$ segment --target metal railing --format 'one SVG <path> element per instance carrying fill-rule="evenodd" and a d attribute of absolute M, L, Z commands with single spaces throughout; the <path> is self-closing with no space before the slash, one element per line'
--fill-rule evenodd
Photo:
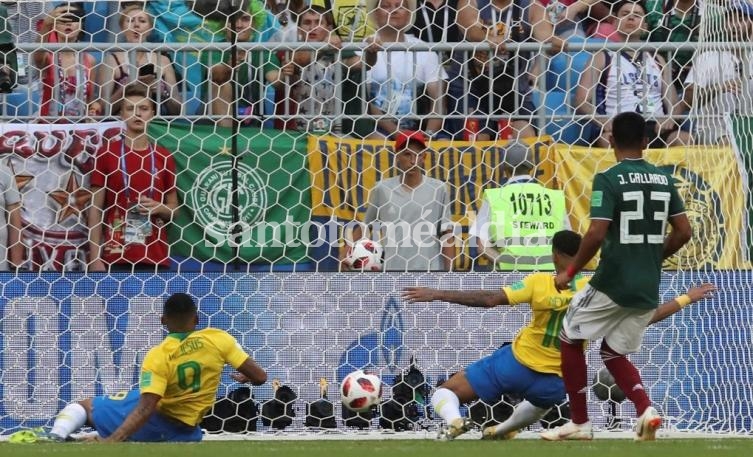
<path fill-rule="evenodd" d="M 181 91 L 184 109 L 180 115 L 158 117 L 165 120 L 208 121 L 229 117 L 211 114 L 207 108 L 207 94 L 201 94 L 201 88 L 189 87 L 184 72 L 188 65 L 186 53 L 216 52 L 227 51 L 233 48 L 246 51 L 300 51 L 332 49 L 327 43 L 300 42 L 296 43 L 269 42 L 265 43 L 248 42 L 233 44 L 226 42 L 196 43 L 19 43 L 16 48 L 22 52 L 46 51 L 53 52 L 62 50 L 95 52 L 130 51 L 174 52 L 173 63 L 184 76 Z M 664 42 L 622 43 L 586 41 L 568 44 L 567 52 L 561 54 L 570 59 L 579 52 L 624 51 L 655 51 L 668 52 L 722 49 L 726 51 L 753 50 L 753 42 L 668 43 Z M 453 56 L 464 55 L 466 62 L 476 51 L 495 51 L 486 43 L 402 43 L 384 43 L 383 50 L 387 52 L 404 51 L 414 51 L 453 52 Z M 510 113 L 483 115 L 489 119 L 529 119 L 541 129 L 549 122 L 563 120 L 579 122 L 592 120 L 595 116 L 588 114 L 578 114 L 569 102 L 566 114 L 547 114 L 543 103 L 538 103 L 533 117 Z M 343 79 L 342 68 L 339 64 L 335 71 L 337 90 L 336 94 L 337 112 L 334 116 L 328 116 L 330 123 L 335 125 L 345 120 L 363 119 L 376 121 L 386 116 L 368 114 L 365 82 L 361 86 L 361 114 L 344 114 L 340 83 Z M 533 53 L 534 65 L 546 72 L 549 59 L 553 57 L 546 53 L 552 46 L 535 42 L 513 43 L 505 44 L 505 51 L 514 55 L 522 53 Z M 286 104 L 284 113 L 264 113 L 261 120 L 272 120 L 311 119 L 322 116 L 297 114 L 289 111 Z M 469 117 L 467 97 L 464 99 L 462 112 L 449 112 L 431 113 L 430 116 L 448 120 L 461 120 Z M 5 94 L 0 98 L 3 119 L 14 121 L 31 121 L 41 119 L 36 114 L 9 116 Z M 535 78 L 532 89 L 543 95 L 548 91 L 544 74 Z M 342 43 L 341 51 L 364 51 L 367 43 Z M 578 82 L 573 80 L 573 71 L 568 71 L 565 82 L 565 92 L 571 94 Z M 463 77 L 463 93 L 468 94 L 467 68 L 457 77 Z M 412 113 L 398 118 L 422 120 L 428 115 Z M 253 115 L 241 116 L 235 112 L 234 117 L 237 122 L 259 118 Z M 200 107 L 202 112 L 187 112 L 185 108 L 190 102 Z M 26 87 L 27 95 L 30 100 L 34 97 L 32 87 Z M 366 82 L 366 70 L 362 69 L 361 80 Z M 266 99 L 263 87 L 258 99 Z M 667 116 L 683 120 L 686 115 Z M 495 75 L 492 67 L 488 76 L 493 79 Z M 289 97 L 289 87 L 285 88 L 285 95 Z"/>

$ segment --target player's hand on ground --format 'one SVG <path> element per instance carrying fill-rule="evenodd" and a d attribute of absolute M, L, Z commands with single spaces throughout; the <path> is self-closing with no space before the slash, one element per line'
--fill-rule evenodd
<path fill-rule="evenodd" d="M 717 290 L 715 284 L 705 283 L 697 287 L 692 287 L 687 291 L 687 295 L 691 298 L 691 303 L 696 302 L 702 299 L 707 298 L 713 298 L 715 290 Z"/>
<path fill-rule="evenodd" d="M 556 275 L 555 280 L 555 286 L 557 290 L 564 290 L 570 288 L 570 283 L 572 279 L 567 272 L 561 272 Z"/>
<path fill-rule="evenodd" d="M 437 292 L 435 289 L 424 287 L 407 287 L 403 289 L 402 295 L 402 299 L 407 301 L 411 303 L 433 301 L 437 299 Z"/>
<path fill-rule="evenodd" d="M 89 443 L 99 442 L 104 441 L 99 435 L 92 435 L 90 436 L 86 436 L 81 438 L 77 440 L 78 442 Z"/>

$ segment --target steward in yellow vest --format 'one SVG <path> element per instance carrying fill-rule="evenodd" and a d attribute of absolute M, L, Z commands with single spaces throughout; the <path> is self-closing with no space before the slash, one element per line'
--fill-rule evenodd
<path fill-rule="evenodd" d="M 530 175 L 535 167 L 528 146 L 518 143 L 513 143 L 506 149 L 504 165 L 512 169 L 512 177 L 502 187 L 484 190 L 482 204 L 476 219 L 470 230 L 470 236 L 476 236 L 479 252 L 492 261 L 498 270 L 513 271 L 554 271 L 554 265 L 551 258 L 551 240 L 554 234 L 564 228 L 569 228 L 563 191 L 546 188 Z"/>

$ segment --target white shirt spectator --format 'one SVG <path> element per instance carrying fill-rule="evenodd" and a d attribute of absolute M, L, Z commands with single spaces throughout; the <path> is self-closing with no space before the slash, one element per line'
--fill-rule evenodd
<path fill-rule="evenodd" d="M 367 73 L 367 80 L 369 84 L 369 98 L 375 106 L 388 115 L 395 116 L 414 114 L 413 106 L 418 94 L 416 90 L 418 86 L 447 79 L 447 74 L 440 63 L 438 54 L 430 51 L 378 51 L 376 64 Z M 405 34 L 405 43 L 425 43 L 414 36 Z M 361 55 L 360 50 L 356 55 Z"/>
<path fill-rule="evenodd" d="M 694 64 L 685 81 L 686 87 L 694 85 L 696 89 L 696 94 L 690 113 L 695 125 L 697 142 L 711 144 L 716 143 L 728 134 L 723 116 L 728 113 L 741 113 L 750 114 L 753 110 L 753 53 L 749 52 L 743 54 L 742 58 L 728 51 L 708 51 L 702 53 L 694 58 Z M 698 96 L 698 89 L 706 89 L 719 86 L 736 79 L 744 82 L 737 93 L 716 90 L 710 93 L 703 98 Z"/>

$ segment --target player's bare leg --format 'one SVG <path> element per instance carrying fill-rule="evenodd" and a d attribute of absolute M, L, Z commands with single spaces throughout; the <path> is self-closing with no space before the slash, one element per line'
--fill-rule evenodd
<path fill-rule="evenodd" d="M 478 398 L 467 379 L 464 371 L 460 371 L 451 377 L 436 390 L 431 398 L 431 403 L 436 413 L 446 421 L 447 426 L 441 428 L 437 439 L 444 440 L 451 440 L 470 430 L 473 424 L 469 418 L 462 418 L 459 408 L 461 403 L 466 403 Z"/>
<path fill-rule="evenodd" d="M 638 417 L 635 441 L 655 441 L 656 432 L 661 425 L 662 419 L 656 410 L 651 406 L 651 402 L 644 388 L 638 371 L 635 367 L 625 356 L 614 351 L 604 340 L 599 351 L 605 365 L 614 378 L 616 383 L 623 391 L 630 400 L 634 403 Z"/>

